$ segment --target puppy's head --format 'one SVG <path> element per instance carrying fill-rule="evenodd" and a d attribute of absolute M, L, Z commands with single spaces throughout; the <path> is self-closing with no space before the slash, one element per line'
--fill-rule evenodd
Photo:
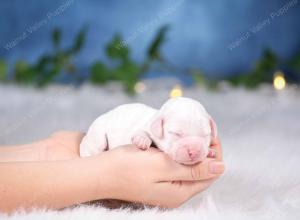
<path fill-rule="evenodd" d="M 171 158 L 180 163 L 185 164 L 194 164 L 203 160 L 207 156 L 211 139 L 217 137 L 217 130 L 215 122 L 200 103 L 192 99 L 180 97 L 181 98 L 173 98 L 168 100 L 161 108 L 155 116 L 151 123 L 150 128 L 151 135 L 153 140 L 160 149 L 168 154 Z"/>

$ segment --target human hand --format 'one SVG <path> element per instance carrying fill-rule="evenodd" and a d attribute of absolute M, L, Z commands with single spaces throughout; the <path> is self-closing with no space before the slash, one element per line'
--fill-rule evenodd
<path fill-rule="evenodd" d="M 41 160 L 58 160 L 75 159 L 80 157 L 79 152 L 79 146 L 84 135 L 82 132 L 74 131 L 58 131 L 49 136 L 44 142 L 46 142 L 43 157 Z"/>
<path fill-rule="evenodd" d="M 100 199 L 115 199 L 139 202 L 146 204 L 164 207 L 177 207 L 197 193 L 207 188 L 224 170 L 224 166 L 221 162 L 221 148 L 218 140 L 211 147 L 216 150 L 217 155 L 215 159 L 208 158 L 198 165 L 186 166 L 179 164 L 172 160 L 164 153 L 152 148 L 148 151 L 142 151 L 133 146 L 125 146 L 90 157 L 84 158 L 79 158 L 79 144 L 84 134 L 77 132 L 58 132 L 44 140 L 20 146 L 13 146 L 2 149 L 1 155 L 5 154 L 2 160 L 7 163 L 0 163 L 1 182 L 0 187 L 4 189 L 0 193 L 0 211 L 11 212 L 21 207 L 29 210 L 33 207 L 45 207 L 59 209 L 72 205 Z M 219 162 L 215 168 L 211 165 L 213 160 Z M 210 168 L 214 168 L 212 173 Z"/>
<path fill-rule="evenodd" d="M 6 147 L 0 147 L 0 162 L 29 161 L 55 161 L 79 158 L 79 146 L 84 134 L 80 132 L 74 131 L 60 131 L 55 133 L 44 139 L 29 143 L 25 144 Z"/>
<path fill-rule="evenodd" d="M 224 171 L 224 164 L 221 162 L 222 158 L 221 142 L 217 139 L 213 141 L 211 148 L 216 152 L 216 158 L 207 158 L 199 164 L 189 166 L 178 164 L 162 152 L 152 147 L 147 151 L 142 151 L 131 145 L 119 147 L 104 153 L 106 156 L 100 159 L 106 158 L 110 163 L 108 176 L 102 177 L 100 181 L 107 180 L 108 184 L 109 198 L 142 203 L 150 205 L 172 208 L 179 206 L 196 194 L 203 191 L 211 185 Z"/>
<path fill-rule="evenodd" d="M 99 176 L 99 180 L 103 186 L 103 181 L 107 182 L 106 189 L 99 189 L 99 198 L 103 198 L 103 191 L 108 191 L 104 198 L 139 202 L 146 204 L 164 207 L 178 207 L 196 194 L 203 191 L 211 185 L 224 171 L 224 166 L 222 162 L 222 151 L 219 139 L 214 139 L 210 148 L 216 153 L 215 158 L 207 158 L 202 162 L 198 164 L 190 166 L 181 165 L 172 160 L 164 153 L 152 147 L 147 151 L 142 151 L 131 145 L 122 146 L 101 154 L 101 165 L 107 160 L 109 165 L 106 170 L 105 175 Z M 81 132 L 61 131 L 55 133 L 48 138 L 48 149 L 46 155 L 46 160 L 58 160 L 79 158 L 79 145 L 83 136 Z M 216 168 L 212 170 L 213 166 L 215 161 Z"/>

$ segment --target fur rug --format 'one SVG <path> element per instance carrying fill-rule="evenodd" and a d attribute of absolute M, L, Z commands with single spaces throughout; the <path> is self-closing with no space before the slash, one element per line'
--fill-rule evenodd
<path fill-rule="evenodd" d="M 20 211 L 10 216 L 0 215 L 0 219 L 136 219 L 218 219 L 300 219 L 300 92 L 298 88 L 289 88 L 284 91 L 276 92 L 271 87 L 265 86 L 255 91 L 248 91 L 241 89 L 233 89 L 223 85 L 220 92 L 211 92 L 197 88 L 184 88 L 184 95 L 201 101 L 217 122 L 221 139 L 223 144 L 224 158 L 226 165 L 226 173 L 206 191 L 197 196 L 178 209 L 172 210 L 147 209 L 142 211 L 131 211 L 127 209 L 109 210 L 104 208 L 84 205 L 59 211 L 37 210 L 30 213 L 24 213 Z M 147 90 L 135 97 L 131 98 L 123 94 L 118 86 L 112 85 L 102 88 L 96 88 L 89 86 L 85 86 L 78 90 L 62 87 L 52 87 L 39 92 L 30 88 L 17 88 L 13 86 L 0 86 L 0 111 L 2 115 L 0 119 L 0 145 L 22 143 L 44 137 L 54 131 L 64 129 L 84 131 L 97 116 L 117 105 L 130 102 L 142 102 L 158 108 L 168 96 L 169 91 L 174 82 L 160 80 L 146 82 Z"/>

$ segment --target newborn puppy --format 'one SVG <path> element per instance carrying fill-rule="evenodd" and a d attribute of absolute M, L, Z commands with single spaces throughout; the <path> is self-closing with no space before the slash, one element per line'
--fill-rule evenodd
<path fill-rule="evenodd" d="M 201 161 L 208 156 L 211 140 L 217 136 L 217 130 L 215 122 L 200 103 L 192 99 L 188 98 L 179 97 L 170 99 L 158 110 L 142 104 L 128 104 L 122 105 L 102 115 L 93 122 L 86 135 L 83 139 L 80 145 L 80 156 L 85 157 L 90 156 L 115 147 L 131 143 L 144 150 L 149 148 L 153 144 L 168 155 L 174 160 L 183 164 L 194 164 Z"/>

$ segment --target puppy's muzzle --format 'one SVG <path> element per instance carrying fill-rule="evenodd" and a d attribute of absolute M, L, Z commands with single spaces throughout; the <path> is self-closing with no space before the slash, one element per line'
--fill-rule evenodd
<path fill-rule="evenodd" d="M 174 152 L 173 151 L 174 159 L 178 162 L 184 164 L 193 164 L 201 161 L 207 156 L 208 152 L 208 146 L 206 146 L 206 143 L 205 138 L 199 137 L 183 137 L 185 138 L 181 138 L 175 142 L 174 142 L 173 146 Z"/>

